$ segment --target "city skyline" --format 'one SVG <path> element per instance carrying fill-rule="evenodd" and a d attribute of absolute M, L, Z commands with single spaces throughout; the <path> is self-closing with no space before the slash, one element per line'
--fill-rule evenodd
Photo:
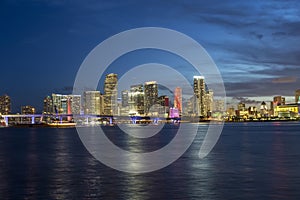
<path fill-rule="evenodd" d="M 272 97 L 272 99 L 266 99 L 254 102 L 246 98 L 236 98 L 240 101 L 235 104 L 227 104 L 227 108 L 219 109 L 221 104 L 225 105 L 224 99 L 214 99 L 213 91 L 206 87 L 205 76 L 193 76 L 194 83 L 193 88 L 194 94 L 187 99 L 182 98 L 183 90 L 179 87 L 175 87 L 170 97 L 164 93 L 166 90 L 171 91 L 171 88 L 159 88 L 160 84 L 156 81 L 146 81 L 142 84 L 133 84 L 128 89 L 121 91 L 118 90 L 118 74 L 111 73 L 106 74 L 102 93 L 100 90 L 84 91 L 83 95 L 73 94 L 58 94 L 54 93 L 43 98 L 43 112 L 38 111 L 32 104 L 22 104 L 20 114 L 33 114 L 37 113 L 48 114 L 73 114 L 77 115 L 81 114 L 92 115 L 124 115 L 147 115 L 157 111 L 164 113 L 169 113 L 170 109 L 176 109 L 176 112 L 187 115 L 191 114 L 196 116 L 209 117 L 216 112 L 225 112 L 230 113 L 232 108 L 235 111 L 259 110 L 263 108 L 266 112 L 270 110 L 272 113 L 281 111 L 287 108 L 284 105 L 298 110 L 300 99 L 300 88 L 294 91 L 293 101 L 287 101 L 285 96 L 280 95 Z M 19 113 L 11 111 L 11 98 L 5 94 L 0 97 L 0 106 L 2 114 Z M 167 110 L 161 110 L 157 107 L 149 108 L 156 104 L 168 107 Z M 246 109 L 246 103 L 250 107 Z M 278 108 L 278 106 L 284 106 L 283 108 Z"/>
<path fill-rule="evenodd" d="M 0 15 L 3 26 L 0 39 L 1 45 L 0 65 L 2 70 L 1 85 L 0 94 L 7 94 L 12 97 L 13 106 L 12 110 L 18 110 L 22 104 L 39 105 L 40 99 L 53 92 L 60 93 L 71 93 L 72 87 L 76 73 L 87 54 L 97 45 L 104 40 L 113 35 L 129 29 L 147 26 L 165 27 L 179 31 L 193 38 L 201 44 L 211 56 L 220 70 L 224 80 L 227 96 L 234 99 L 242 97 L 257 101 L 259 96 L 272 97 L 277 95 L 290 96 L 292 103 L 293 94 L 300 84 L 298 76 L 299 72 L 299 55 L 300 7 L 298 1 L 261 1 L 241 2 L 231 1 L 221 2 L 217 1 L 161 2 L 152 2 L 134 1 L 126 2 L 112 1 L 108 2 L 102 1 L 88 3 L 80 1 L 39 1 L 35 0 L 21 1 L 5 1 L 0 2 L 3 11 Z M 166 53 L 151 51 L 131 53 L 113 63 L 114 67 L 109 68 L 108 73 L 114 71 L 121 76 L 130 68 L 142 63 L 153 62 L 164 63 L 179 68 L 186 65 L 184 61 Z M 193 72 L 186 71 L 189 77 L 192 77 Z M 106 78 L 102 77 L 101 83 Z M 192 78 L 188 81 L 192 82 Z"/>

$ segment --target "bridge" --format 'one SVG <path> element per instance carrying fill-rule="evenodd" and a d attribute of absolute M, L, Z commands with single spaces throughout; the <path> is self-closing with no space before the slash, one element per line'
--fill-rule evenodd
<path fill-rule="evenodd" d="M 110 124 L 114 123 L 113 122 L 113 116 L 103 115 L 82 115 L 64 114 L 10 114 L 6 115 L 0 115 L 4 120 L 7 126 L 9 123 L 9 119 L 30 119 L 31 124 L 36 124 L 36 118 L 40 118 L 40 122 L 42 122 L 44 118 L 49 118 L 58 120 L 61 123 L 63 123 L 63 119 L 65 118 L 69 118 L 70 119 L 72 117 L 77 119 L 82 118 L 86 120 L 88 123 L 88 119 L 91 118 L 95 118 L 104 119 L 104 118 L 108 119 Z"/>

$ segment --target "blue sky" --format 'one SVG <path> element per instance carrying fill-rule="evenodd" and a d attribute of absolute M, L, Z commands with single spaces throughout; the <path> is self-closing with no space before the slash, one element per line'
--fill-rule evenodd
<path fill-rule="evenodd" d="M 124 1 L 34 0 L 1 0 L 0 5 L 0 50 L 1 82 L 0 94 L 6 93 L 12 97 L 13 110 L 18 111 L 21 105 L 29 104 L 41 108 L 43 97 L 53 92 L 62 93 L 70 93 L 77 71 L 87 54 L 98 44 L 109 37 L 122 31 L 134 28 L 149 26 L 165 27 L 179 31 L 193 38 L 203 46 L 214 60 L 222 74 L 225 84 L 227 96 L 234 97 L 252 97 L 282 95 L 293 96 L 295 90 L 300 88 L 299 74 L 300 70 L 300 3 L 296 1 L 213 1 Z M 133 63 L 136 58 L 131 56 L 123 64 Z M 153 60 L 160 60 L 153 55 Z M 178 61 L 177 66 L 184 64 Z M 118 74 L 118 65 L 115 70 Z"/>

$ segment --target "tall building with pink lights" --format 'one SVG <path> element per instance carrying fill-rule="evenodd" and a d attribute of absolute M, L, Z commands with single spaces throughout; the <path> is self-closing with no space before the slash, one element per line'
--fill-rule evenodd
<path fill-rule="evenodd" d="M 178 109 L 179 113 L 182 113 L 182 89 L 180 87 L 176 87 L 174 93 L 174 107 Z"/>

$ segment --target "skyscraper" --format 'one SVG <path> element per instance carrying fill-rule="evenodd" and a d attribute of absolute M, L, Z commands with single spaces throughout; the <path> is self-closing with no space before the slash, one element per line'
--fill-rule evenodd
<path fill-rule="evenodd" d="M 104 114 L 109 115 L 111 115 L 116 114 L 117 110 L 117 83 L 118 79 L 117 78 L 117 74 L 115 74 L 111 73 L 111 74 L 106 75 L 104 86 Z"/>
<path fill-rule="evenodd" d="M 206 95 L 205 86 L 205 81 L 203 76 L 194 76 L 194 91 L 195 101 L 194 103 L 195 107 L 196 115 L 204 117 L 206 116 L 205 109 L 205 93 Z"/>
<path fill-rule="evenodd" d="M 101 110 L 100 103 L 100 92 L 98 91 L 85 91 L 84 94 L 84 112 L 85 114 L 96 115 L 100 115 Z"/>
<path fill-rule="evenodd" d="M 0 96 L 0 113 L 4 115 L 6 115 L 11 113 L 11 100 L 9 96 L 7 95 L 2 95 L 4 96 Z"/>
<path fill-rule="evenodd" d="M 79 115 L 81 112 L 81 95 L 68 95 L 67 104 L 68 105 L 67 112 L 68 114 L 72 114 Z"/>
<path fill-rule="evenodd" d="M 129 91 L 128 96 L 129 112 L 132 114 L 136 113 L 134 114 L 143 115 L 144 113 L 144 96 L 143 85 L 141 84 L 137 84 L 139 85 L 132 85 L 130 89 L 130 93 Z"/>
<path fill-rule="evenodd" d="M 52 98 L 49 96 L 48 96 L 44 98 L 43 103 L 43 114 L 51 114 L 53 113 L 53 109 Z"/>
<path fill-rule="evenodd" d="M 295 103 L 300 103 L 300 89 L 299 89 L 295 91 Z"/>
<path fill-rule="evenodd" d="M 129 95 L 128 92 L 129 94 L 128 90 L 125 90 L 121 92 L 122 97 L 121 101 L 122 99 L 122 107 L 126 107 L 130 104 L 128 104 L 129 99 Z"/>
<path fill-rule="evenodd" d="M 156 81 L 148 81 L 150 82 L 145 82 L 144 89 L 144 104 L 145 114 L 148 114 L 150 110 L 150 108 L 156 104 L 157 103 L 158 95 L 158 87 Z"/>
<path fill-rule="evenodd" d="M 182 113 L 182 89 L 180 87 L 176 87 L 174 93 L 174 107 L 178 109 L 179 113 Z"/>

